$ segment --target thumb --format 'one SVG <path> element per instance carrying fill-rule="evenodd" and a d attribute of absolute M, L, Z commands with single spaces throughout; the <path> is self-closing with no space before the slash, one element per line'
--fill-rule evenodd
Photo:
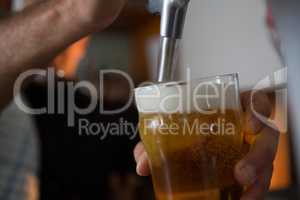
<path fill-rule="evenodd" d="M 244 186 L 248 186 L 254 183 L 257 179 L 259 174 L 261 174 L 267 168 L 271 168 L 275 157 L 278 143 L 278 139 L 279 135 L 273 128 L 265 127 L 262 131 L 257 137 L 249 153 L 245 157 L 245 158 L 238 163 L 235 168 L 235 176 L 237 180 L 240 184 Z"/>
<path fill-rule="evenodd" d="M 244 130 L 246 137 L 254 136 L 261 132 L 262 129 L 266 126 L 263 121 L 260 120 L 255 114 L 255 112 L 267 118 L 271 117 L 272 109 L 272 104 L 267 94 L 266 94 L 262 92 L 245 92 L 247 93 L 243 93 L 241 98 L 244 111 L 245 111 L 244 116 Z M 249 142 L 248 138 L 246 138 L 248 143 Z"/>

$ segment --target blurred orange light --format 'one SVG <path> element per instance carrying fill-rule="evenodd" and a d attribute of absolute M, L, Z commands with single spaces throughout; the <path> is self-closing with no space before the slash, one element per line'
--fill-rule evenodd
<path fill-rule="evenodd" d="M 85 55 L 89 40 L 89 38 L 87 37 L 83 39 L 82 39 L 77 42 L 73 44 L 57 57 L 54 62 L 55 66 L 57 70 L 63 70 L 65 74 L 65 77 L 71 79 L 75 77 L 76 70 L 81 60 Z"/>

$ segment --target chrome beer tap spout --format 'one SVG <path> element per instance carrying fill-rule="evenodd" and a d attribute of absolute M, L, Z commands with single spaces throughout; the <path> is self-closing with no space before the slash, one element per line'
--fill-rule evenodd
<path fill-rule="evenodd" d="M 177 48 L 183 33 L 185 21 L 186 14 L 190 0 L 149 0 L 149 10 L 152 12 L 161 14 L 161 31 L 160 36 L 161 34 L 160 50 L 158 64 L 158 75 L 157 80 L 160 82 L 171 81 L 173 76 L 174 68 L 178 54 Z"/>

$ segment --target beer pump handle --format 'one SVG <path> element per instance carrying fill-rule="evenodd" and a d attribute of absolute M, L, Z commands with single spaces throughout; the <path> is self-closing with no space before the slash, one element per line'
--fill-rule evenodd
<path fill-rule="evenodd" d="M 149 0 L 149 10 L 152 12 L 157 12 L 161 14 L 161 40 L 159 57 L 158 70 L 158 76 L 157 78 L 159 82 L 171 81 L 173 74 L 174 70 L 174 66 L 176 63 L 177 52 L 178 42 L 182 37 L 185 21 L 186 14 L 188 6 L 190 0 Z"/>

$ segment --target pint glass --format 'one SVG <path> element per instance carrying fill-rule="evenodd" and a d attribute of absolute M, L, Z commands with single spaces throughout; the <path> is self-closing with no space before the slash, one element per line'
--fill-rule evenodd
<path fill-rule="evenodd" d="M 239 200 L 244 189 L 236 182 L 233 173 L 235 165 L 243 156 L 247 150 L 243 137 L 241 108 L 239 92 L 238 78 L 238 74 L 231 74 L 184 82 L 174 82 L 148 85 L 135 89 L 135 98 L 139 113 L 139 125 L 140 135 L 148 154 L 155 194 L 157 200 Z"/>

